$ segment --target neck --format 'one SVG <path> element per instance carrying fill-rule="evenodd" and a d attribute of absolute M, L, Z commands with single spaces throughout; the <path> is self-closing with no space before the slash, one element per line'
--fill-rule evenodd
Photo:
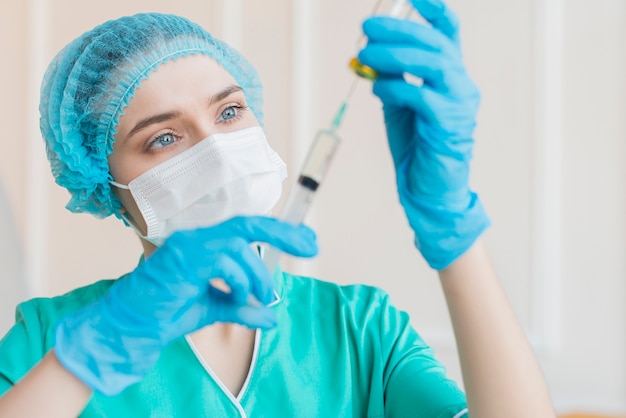
<path fill-rule="evenodd" d="M 144 251 L 144 258 L 146 259 L 155 252 L 157 248 L 155 245 L 150 242 L 139 237 L 141 243 Z"/>

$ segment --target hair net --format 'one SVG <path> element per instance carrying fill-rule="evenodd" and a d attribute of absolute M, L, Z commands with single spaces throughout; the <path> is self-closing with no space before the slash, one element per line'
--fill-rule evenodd
<path fill-rule="evenodd" d="M 178 16 L 153 13 L 146 13 L 121 18 L 103 23 L 74 40 L 59 52 L 48 67 L 42 83 L 40 107 L 40 125 L 53 175 L 57 183 L 70 191 L 71 198 L 66 207 L 73 212 L 88 212 L 102 218 L 117 212 L 121 205 L 113 193 L 108 182 L 111 178 L 107 159 L 113 150 L 114 137 L 119 119 L 140 83 L 161 64 L 191 54 L 202 54 L 210 56 L 226 69 L 243 89 L 248 105 L 262 124 L 262 87 L 256 72 L 249 62 L 235 50 L 212 36 L 198 25 Z"/>

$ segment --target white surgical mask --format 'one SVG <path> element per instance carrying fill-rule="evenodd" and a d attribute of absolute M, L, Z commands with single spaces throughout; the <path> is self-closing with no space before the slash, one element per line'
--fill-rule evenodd
<path fill-rule="evenodd" d="M 268 215 L 282 194 L 282 182 L 286 177 L 286 165 L 269 145 L 263 131 L 259 126 L 234 132 L 213 134 L 192 147 L 149 170 L 133 180 L 127 186 L 111 181 L 112 185 L 130 191 L 146 223 L 147 233 L 142 236 L 132 221 L 126 220 L 141 237 L 160 247 L 174 231 L 211 226 L 238 215 Z"/>

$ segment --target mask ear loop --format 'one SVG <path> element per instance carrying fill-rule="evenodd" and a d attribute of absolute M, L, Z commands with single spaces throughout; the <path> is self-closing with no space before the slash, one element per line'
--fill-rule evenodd
<path fill-rule="evenodd" d="M 142 233 L 132 220 L 127 214 L 127 212 L 120 212 L 119 214 L 122 219 L 131 227 L 136 234 L 136 235 L 142 239 L 151 243 L 157 247 L 159 247 L 163 244 L 161 241 L 153 238 L 149 238 L 148 236 L 142 234 Z"/>
<path fill-rule="evenodd" d="M 147 236 L 148 235 L 143 235 L 132 219 L 128 215 L 128 213 L 125 209 L 123 212 L 119 212 L 119 215 L 126 224 L 131 227 L 138 237 L 142 239 L 151 243 L 157 247 L 161 247 L 162 243 L 160 240 L 156 240 Z M 118 188 L 126 190 L 130 190 L 129 186 L 118 183 L 112 180 L 108 183 Z"/>
<path fill-rule="evenodd" d="M 116 182 L 112 180 L 110 180 L 109 183 L 110 184 L 118 188 L 126 190 L 130 190 L 130 186 L 128 185 L 124 185 Z"/>

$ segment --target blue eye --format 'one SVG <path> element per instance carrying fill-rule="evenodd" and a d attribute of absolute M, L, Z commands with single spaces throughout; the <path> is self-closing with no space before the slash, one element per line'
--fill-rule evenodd
<path fill-rule="evenodd" d="M 150 148 L 162 148 L 170 145 L 176 142 L 176 137 L 171 133 L 167 133 L 160 135 L 153 140 L 150 144 Z"/>
<path fill-rule="evenodd" d="M 234 106 L 229 106 L 222 112 L 220 116 L 220 120 L 222 120 L 226 121 L 231 120 L 237 117 L 238 113 L 238 107 Z"/>

